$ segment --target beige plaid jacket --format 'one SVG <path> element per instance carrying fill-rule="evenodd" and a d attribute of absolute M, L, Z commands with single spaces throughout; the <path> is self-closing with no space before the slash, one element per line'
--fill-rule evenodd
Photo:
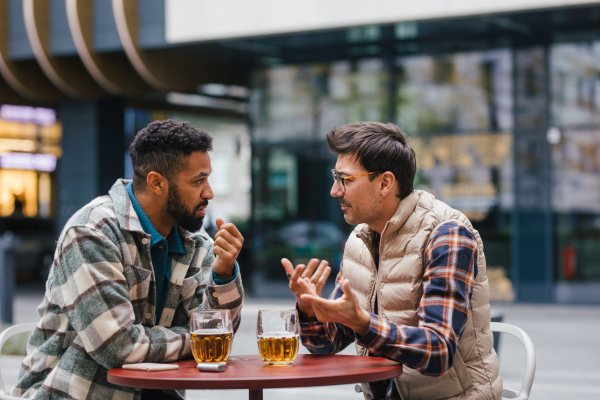
<path fill-rule="evenodd" d="M 128 181 L 118 180 L 106 196 L 97 198 L 77 212 L 67 223 L 59 238 L 54 260 L 46 286 L 45 298 L 37 310 L 41 319 L 29 340 L 26 357 L 22 364 L 18 382 L 10 395 L 39 399 L 139 399 L 142 391 L 110 384 L 107 380 L 107 370 L 128 363 L 173 361 L 191 356 L 190 336 L 188 330 L 190 312 L 197 309 L 231 309 L 235 331 L 239 327 L 243 293 L 239 270 L 236 279 L 224 285 L 215 285 L 212 279 L 213 241 L 204 230 L 194 233 L 181 230 L 186 254 L 173 254 L 171 279 L 166 304 L 159 322 L 155 321 L 156 291 L 150 253 L 150 235 L 144 233 L 125 188 Z"/>

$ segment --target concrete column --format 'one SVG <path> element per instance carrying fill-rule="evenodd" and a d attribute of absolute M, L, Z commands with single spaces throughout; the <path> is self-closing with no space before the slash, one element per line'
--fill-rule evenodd
<path fill-rule="evenodd" d="M 514 53 L 515 117 L 514 142 L 515 172 L 514 188 L 515 200 L 513 219 L 512 279 L 516 288 L 518 301 L 537 302 L 551 302 L 554 298 L 553 259 L 553 229 L 551 195 L 551 174 L 550 151 L 546 136 L 549 122 L 549 113 L 548 52 L 547 47 L 538 46 L 516 49 Z"/>
<path fill-rule="evenodd" d="M 125 104 L 122 98 L 108 98 L 100 100 L 66 100 L 59 105 L 58 116 L 63 125 L 63 137 L 62 141 L 63 155 L 58 164 L 58 204 L 57 231 L 61 231 L 68 219 L 80 208 L 98 196 L 107 194 L 116 179 L 123 177 L 124 171 L 124 155 L 125 147 L 124 124 L 124 112 Z"/>

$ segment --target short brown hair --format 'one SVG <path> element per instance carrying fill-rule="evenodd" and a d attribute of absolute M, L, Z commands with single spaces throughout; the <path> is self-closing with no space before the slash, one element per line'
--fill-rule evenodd
<path fill-rule="evenodd" d="M 393 173 L 399 185 L 398 197 L 403 199 L 413 192 L 413 184 L 416 172 L 416 158 L 414 150 L 409 145 L 407 136 L 394 123 L 366 122 L 359 122 L 335 128 L 327 134 L 327 142 L 330 150 L 336 154 L 353 154 L 358 162 L 368 171 L 377 173 L 369 176 L 371 180 L 383 172 L 389 171 Z"/>

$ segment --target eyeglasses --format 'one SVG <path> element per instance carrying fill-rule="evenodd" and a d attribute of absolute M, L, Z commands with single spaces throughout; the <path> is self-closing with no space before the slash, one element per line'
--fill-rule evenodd
<path fill-rule="evenodd" d="M 356 178 L 373 174 L 376 172 L 371 172 L 357 175 L 353 176 L 345 177 L 341 176 L 335 169 L 332 169 L 332 173 L 334 181 L 338 184 L 340 189 L 345 193 L 346 191 L 345 184 L 345 180 L 348 179 Z"/>

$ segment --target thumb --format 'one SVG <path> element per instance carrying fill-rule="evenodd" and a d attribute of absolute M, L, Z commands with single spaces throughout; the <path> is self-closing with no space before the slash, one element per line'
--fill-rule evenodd
<path fill-rule="evenodd" d="M 294 269 L 293 264 L 287 259 L 282 257 L 281 262 L 287 274 L 291 275 L 294 273 Z"/>
<path fill-rule="evenodd" d="M 221 218 L 216 218 L 215 222 L 217 229 L 220 229 L 221 226 L 224 222 L 225 221 Z"/>
<path fill-rule="evenodd" d="M 353 299 L 355 296 L 353 291 L 351 287 L 348 279 L 344 279 L 341 286 L 344 296 L 348 298 L 349 299 Z"/>

